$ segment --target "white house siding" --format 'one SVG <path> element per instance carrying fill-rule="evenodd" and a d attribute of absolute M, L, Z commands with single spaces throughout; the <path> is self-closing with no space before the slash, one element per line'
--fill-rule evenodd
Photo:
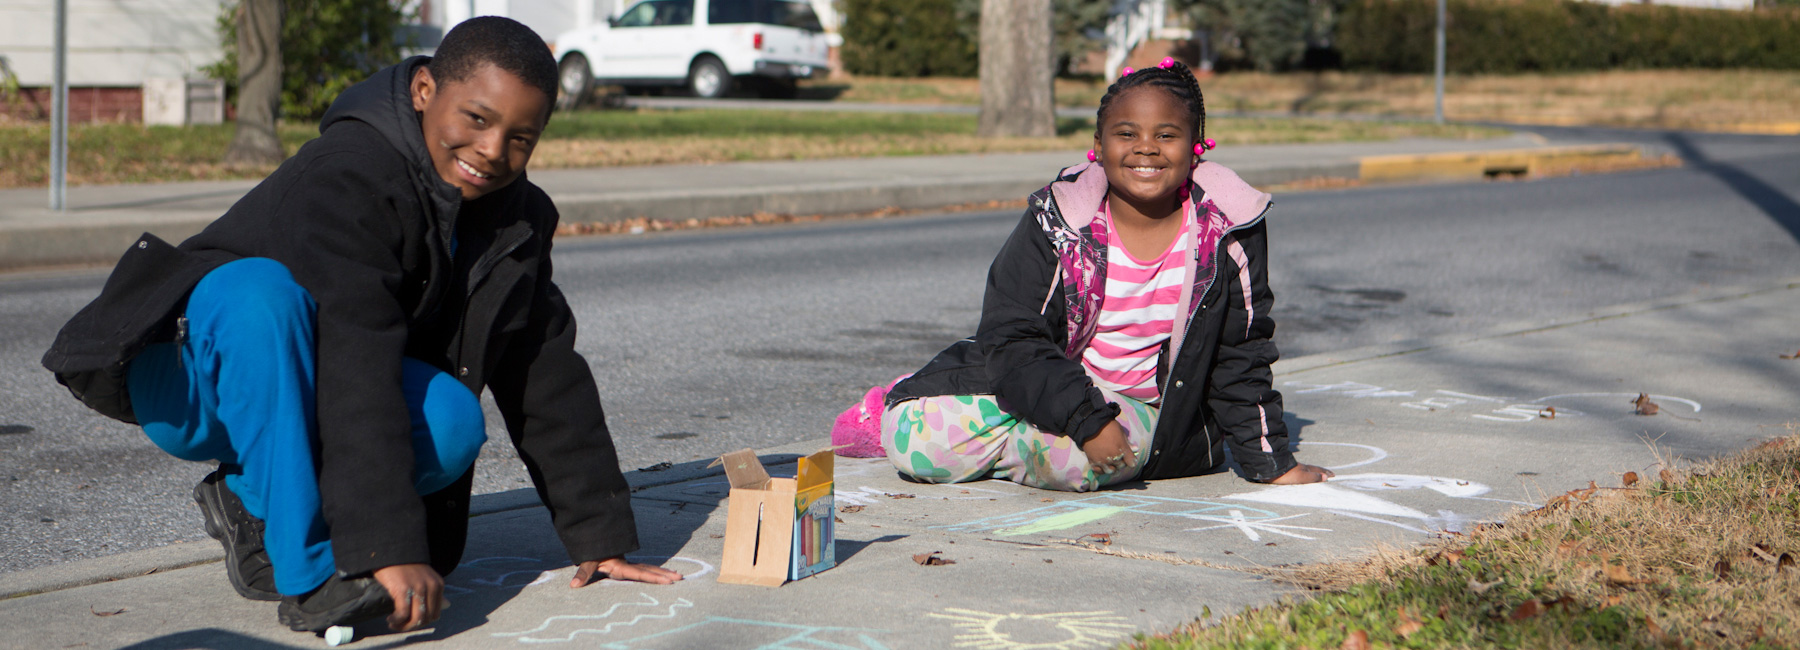
<path fill-rule="evenodd" d="M 201 77 L 200 68 L 222 59 L 215 22 L 221 8 L 219 0 L 67 0 L 68 83 L 76 87 L 139 87 L 146 77 Z M 25 87 L 47 86 L 52 83 L 54 4 L 52 0 L 0 0 L 0 53 Z"/>

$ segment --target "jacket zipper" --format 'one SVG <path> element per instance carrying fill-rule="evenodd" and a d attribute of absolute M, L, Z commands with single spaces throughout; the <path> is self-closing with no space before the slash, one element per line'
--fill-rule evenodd
<path fill-rule="evenodd" d="M 467 284 L 459 318 L 459 331 L 466 332 L 470 302 L 476 290 L 500 259 L 510 254 L 532 236 L 533 232 L 530 228 L 526 228 L 516 236 L 508 240 L 500 246 L 491 249 L 478 259 L 472 268 Z M 467 369 L 462 361 L 468 341 L 459 335 L 460 340 L 457 349 L 457 357 L 454 363 L 459 376 L 466 376 Z"/>

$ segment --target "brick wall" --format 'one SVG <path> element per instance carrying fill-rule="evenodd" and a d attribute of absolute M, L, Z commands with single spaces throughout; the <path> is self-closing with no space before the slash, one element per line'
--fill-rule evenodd
<path fill-rule="evenodd" d="M 137 87 L 80 87 L 69 89 L 69 122 L 74 123 L 101 122 L 127 122 L 136 123 L 142 121 L 142 89 Z M 22 88 L 17 101 L 0 104 L 0 110 L 11 117 L 25 119 L 48 119 L 52 103 L 52 89 L 47 87 Z"/>

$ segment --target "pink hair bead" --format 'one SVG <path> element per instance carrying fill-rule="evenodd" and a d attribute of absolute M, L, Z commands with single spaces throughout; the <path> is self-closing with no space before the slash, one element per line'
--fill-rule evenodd
<path fill-rule="evenodd" d="M 1158 67 L 1166 69 L 1172 67 L 1175 61 L 1172 57 L 1165 57 L 1159 62 Z"/>
<path fill-rule="evenodd" d="M 1134 73 L 1135 69 L 1131 67 L 1127 66 L 1121 69 L 1120 77 L 1128 76 Z"/>
<path fill-rule="evenodd" d="M 1087 160 L 1090 162 L 1097 162 L 1097 155 L 1094 150 L 1090 149 L 1087 153 Z"/>
<path fill-rule="evenodd" d="M 1216 141 L 1210 138 L 1206 138 L 1203 142 L 1205 146 L 1208 150 L 1215 149 L 1217 146 Z"/>

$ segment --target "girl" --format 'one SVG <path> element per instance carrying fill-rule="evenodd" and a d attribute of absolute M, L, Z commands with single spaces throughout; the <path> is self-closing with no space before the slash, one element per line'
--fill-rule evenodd
<path fill-rule="evenodd" d="M 1225 464 L 1224 443 L 1249 480 L 1271 483 L 1310 483 L 1330 478 L 1332 471 L 1296 462 L 1289 448 L 1280 394 L 1271 387 L 1270 364 L 1277 359 L 1266 276 L 1266 230 L 1262 218 L 1271 200 L 1229 170 L 1200 158 L 1214 143 L 1204 137 L 1204 98 L 1187 66 L 1166 58 L 1157 68 L 1124 72 L 1101 100 L 1089 162 L 1063 170 L 1052 184 L 1030 196 L 1027 211 L 991 266 L 977 336 L 956 343 L 890 390 L 881 419 L 881 442 L 887 456 L 902 473 L 922 482 L 947 483 L 994 477 L 1044 489 L 1086 491 L 1127 480 L 1184 477 L 1216 471 Z"/>

